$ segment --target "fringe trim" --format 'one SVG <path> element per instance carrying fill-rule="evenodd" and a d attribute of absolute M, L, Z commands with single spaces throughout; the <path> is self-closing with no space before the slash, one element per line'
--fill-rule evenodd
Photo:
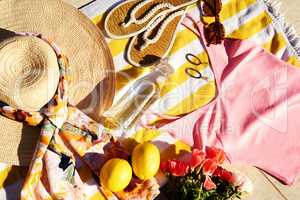
<path fill-rule="evenodd" d="M 276 0 L 263 0 L 263 1 L 267 7 L 268 11 L 277 21 L 278 22 L 276 22 L 284 33 L 288 40 L 292 48 L 294 49 L 297 56 L 300 57 L 300 39 L 297 35 L 295 28 L 291 25 L 289 23 L 285 22 L 284 15 L 280 13 L 281 2 L 280 2 Z"/>

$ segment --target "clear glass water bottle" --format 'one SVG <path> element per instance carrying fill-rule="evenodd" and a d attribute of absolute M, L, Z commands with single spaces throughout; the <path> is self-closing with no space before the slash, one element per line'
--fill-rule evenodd
<path fill-rule="evenodd" d="M 173 69 L 168 63 L 167 59 L 162 59 L 159 64 L 154 67 L 152 72 L 141 78 L 135 81 L 131 87 L 126 90 L 120 99 L 116 101 L 110 109 L 104 113 L 105 120 L 105 124 L 109 127 L 115 129 L 123 129 L 125 130 L 132 126 L 139 118 L 146 109 L 156 100 L 159 95 L 160 88 L 159 87 L 159 83 L 163 82 L 173 71 Z"/>

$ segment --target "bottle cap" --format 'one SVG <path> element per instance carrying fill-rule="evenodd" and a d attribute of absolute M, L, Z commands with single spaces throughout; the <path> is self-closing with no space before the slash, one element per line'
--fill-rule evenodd
<path fill-rule="evenodd" d="M 163 58 L 165 59 L 161 59 L 157 65 L 156 64 L 155 69 L 157 69 L 162 72 L 165 76 L 167 76 L 173 73 L 174 71 L 173 67 L 169 64 L 168 59 L 169 58 Z"/>

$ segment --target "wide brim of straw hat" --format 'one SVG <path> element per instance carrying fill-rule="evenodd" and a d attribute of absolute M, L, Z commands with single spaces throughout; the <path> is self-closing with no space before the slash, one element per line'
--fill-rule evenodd
<path fill-rule="evenodd" d="M 113 100 L 115 83 L 114 68 L 111 54 L 100 29 L 93 24 L 87 17 L 82 14 L 75 8 L 59 0 L 2 0 L 0 3 L 0 28 L 10 31 L 19 32 L 32 32 L 39 33 L 55 42 L 67 57 L 70 65 L 70 71 L 69 102 L 73 105 L 75 105 L 95 120 L 99 120 L 102 113 L 111 106 Z M 27 127 L 21 123 L 0 116 L 0 162 L 4 162 L 16 165 L 29 165 L 39 136 L 39 127 Z"/>

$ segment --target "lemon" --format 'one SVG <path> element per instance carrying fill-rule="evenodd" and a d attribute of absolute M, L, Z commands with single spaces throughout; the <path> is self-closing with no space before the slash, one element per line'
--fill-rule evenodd
<path fill-rule="evenodd" d="M 117 192 L 121 191 L 126 188 L 129 183 L 130 183 L 132 176 L 132 169 L 130 165 L 127 161 L 123 159 L 114 158 L 107 161 L 102 168 L 100 174 L 100 179 L 101 185 L 102 185 L 113 192 Z"/>
<path fill-rule="evenodd" d="M 160 153 L 157 147 L 149 142 L 145 142 L 141 144 L 138 144 L 134 149 L 132 155 L 132 166 L 134 173 L 139 179 L 143 180 L 147 180 L 155 176 L 159 168 L 160 162 Z"/>

